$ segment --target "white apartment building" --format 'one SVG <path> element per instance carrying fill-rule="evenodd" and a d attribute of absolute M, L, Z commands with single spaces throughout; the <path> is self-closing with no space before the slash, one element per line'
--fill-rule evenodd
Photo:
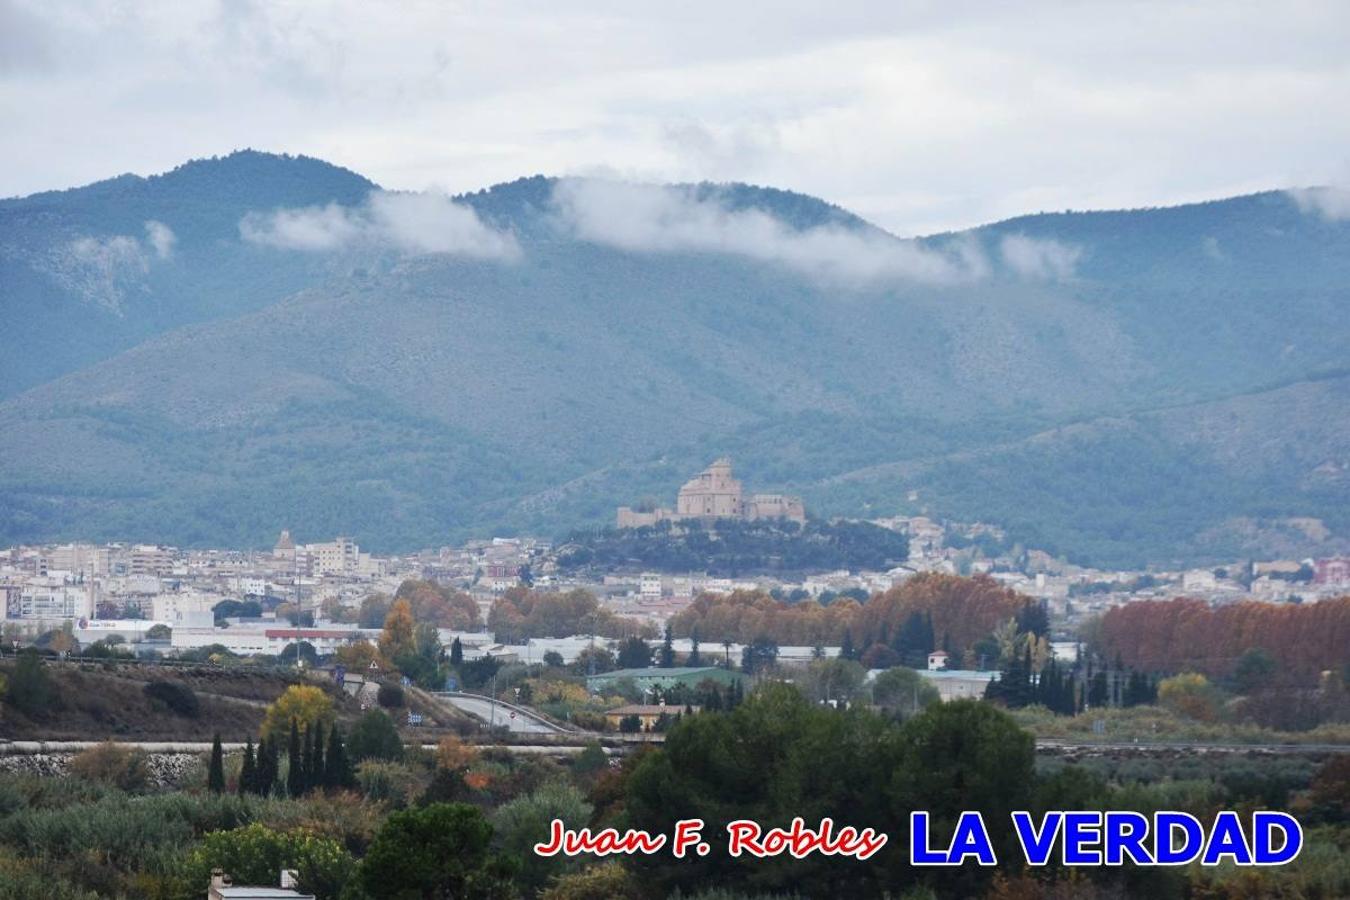
<path fill-rule="evenodd" d="M 30 578 L 11 599 L 7 613 L 7 618 L 26 620 L 59 620 L 86 619 L 93 616 L 94 606 L 91 584 L 79 584 L 62 577 Z"/>
<path fill-rule="evenodd" d="M 154 596 L 151 601 L 151 618 L 158 621 L 168 622 L 181 621 L 186 614 L 212 613 L 214 606 L 226 598 L 221 595 L 189 590 L 175 593 L 164 593 Z"/>

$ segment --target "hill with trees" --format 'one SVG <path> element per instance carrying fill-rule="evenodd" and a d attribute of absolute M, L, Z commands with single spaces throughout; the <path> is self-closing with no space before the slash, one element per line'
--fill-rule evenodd
<path fill-rule="evenodd" d="M 315 160 L 247 152 L 191 163 L 150 180 L 126 176 L 75 190 L 0 201 L 1 326 L 11 346 L 0 369 L 0 542 L 79 538 L 266 547 L 283 523 L 320 533 L 356 533 L 373 550 L 413 549 L 488 529 L 556 533 L 610 521 L 615 505 L 665 493 L 716 454 L 730 454 L 755 485 L 801 495 L 819 516 L 925 511 L 1007 525 L 1014 539 L 1102 566 L 1232 557 L 1279 532 L 1282 552 L 1323 553 L 1347 546 L 1350 437 L 1344 306 L 1350 275 L 1350 225 L 1317 212 L 1296 192 L 1273 192 L 1168 209 L 1033 215 L 959 233 L 905 241 L 813 197 L 745 185 L 635 185 L 533 177 L 453 199 L 381 192 L 360 176 Z M 1320 541 L 1286 523 L 1320 518 L 1332 536 Z"/>

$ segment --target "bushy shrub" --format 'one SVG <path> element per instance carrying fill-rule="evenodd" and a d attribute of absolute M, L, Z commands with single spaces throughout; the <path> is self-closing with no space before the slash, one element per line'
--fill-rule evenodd
<path fill-rule="evenodd" d="M 241 828 L 207 834 L 188 856 L 183 872 L 184 888 L 200 888 L 209 883 L 211 870 L 219 866 L 239 884 L 276 885 L 283 867 L 298 870 L 301 889 L 312 893 L 320 900 L 336 900 L 344 884 L 354 875 L 356 864 L 354 859 L 338 842 L 302 832 L 281 832 L 256 822 Z"/>
<path fill-rule="evenodd" d="M 32 650 L 27 650 L 21 653 L 9 681 L 4 700 L 30 718 L 41 718 L 61 708 L 60 699 L 38 653 Z"/>
<path fill-rule="evenodd" d="M 411 769 L 406 765 L 378 760 L 367 760 L 357 768 L 357 779 L 363 793 L 369 799 L 388 803 L 395 808 L 401 808 L 405 806 L 417 787 L 417 778 Z"/>
<path fill-rule="evenodd" d="M 146 684 L 143 690 L 146 696 L 155 701 L 161 703 L 176 714 L 188 718 L 197 718 L 200 713 L 200 704 L 196 693 L 188 686 L 180 683 L 162 680 L 155 680 Z"/>
<path fill-rule="evenodd" d="M 405 700 L 403 688 L 399 685 L 381 684 L 377 692 L 377 701 L 380 706 L 387 709 L 400 708 L 404 706 Z"/>
<path fill-rule="evenodd" d="M 617 861 L 609 861 L 583 870 L 555 878 L 548 888 L 540 893 L 540 900 L 634 900 L 642 896 L 637 879 Z"/>
<path fill-rule="evenodd" d="M 136 791 L 144 789 L 149 784 L 149 772 L 146 755 L 139 750 L 109 741 L 83 751 L 71 759 L 70 770 L 76 776 L 90 780 L 109 784 L 126 791 Z"/>

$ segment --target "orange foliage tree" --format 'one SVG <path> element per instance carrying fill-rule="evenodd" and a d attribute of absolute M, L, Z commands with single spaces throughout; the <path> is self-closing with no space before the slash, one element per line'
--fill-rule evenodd
<path fill-rule="evenodd" d="M 441 628 L 460 630 L 472 630 L 478 626 L 480 617 L 477 604 L 467 593 L 439 585 L 433 581 L 409 579 L 402 582 L 395 595 L 395 600 L 405 600 L 409 603 L 414 620 L 419 623 L 429 623 Z"/>
<path fill-rule="evenodd" d="M 529 638 L 558 637 L 592 633 L 606 637 L 649 636 L 650 629 L 630 619 L 617 616 L 611 611 L 601 608 L 594 594 L 581 588 L 564 593 L 540 592 L 520 587 L 507 590 L 494 603 L 489 613 L 488 626 L 500 639 L 520 640 Z"/>
<path fill-rule="evenodd" d="M 734 591 L 725 595 L 703 593 L 670 621 L 673 636 L 688 637 L 696 633 L 701 641 L 732 641 L 746 643 L 765 638 L 782 645 L 839 644 L 860 608 L 856 600 L 842 597 L 826 607 L 810 599 L 790 604 L 775 599 L 764 591 Z"/>
<path fill-rule="evenodd" d="M 1350 595 L 1311 604 L 1276 604 L 1246 601 L 1215 608 L 1195 598 L 1177 598 L 1166 601 L 1140 601 L 1113 608 L 1102 616 L 1099 640 L 1108 659 L 1118 654 L 1124 664 L 1144 671 L 1161 672 L 1195 671 L 1214 677 L 1229 677 L 1245 652 L 1258 647 L 1274 657 L 1278 673 L 1285 681 L 1313 684 L 1323 671 L 1338 669 L 1350 662 Z"/>
<path fill-rule="evenodd" d="M 878 643 L 891 646 L 905 622 L 914 613 L 931 616 L 935 643 L 947 643 L 955 653 L 961 653 L 1016 615 L 1030 599 L 983 575 L 969 577 L 924 572 L 881 594 L 873 596 L 861 609 L 853 633 L 856 646 L 865 647 Z"/>

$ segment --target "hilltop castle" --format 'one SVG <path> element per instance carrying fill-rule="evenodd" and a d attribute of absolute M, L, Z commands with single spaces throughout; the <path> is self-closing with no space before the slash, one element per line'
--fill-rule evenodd
<path fill-rule="evenodd" d="M 741 482 L 733 477 L 731 461 L 722 457 L 686 483 L 679 491 L 675 510 L 661 507 L 651 510 L 637 510 L 624 506 L 617 509 L 617 527 L 624 528 L 650 526 L 660 521 L 733 519 L 747 521 L 761 519 L 784 519 L 805 523 L 805 510 L 800 498 L 777 494 L 756 494 L 745 497 Z"/>

